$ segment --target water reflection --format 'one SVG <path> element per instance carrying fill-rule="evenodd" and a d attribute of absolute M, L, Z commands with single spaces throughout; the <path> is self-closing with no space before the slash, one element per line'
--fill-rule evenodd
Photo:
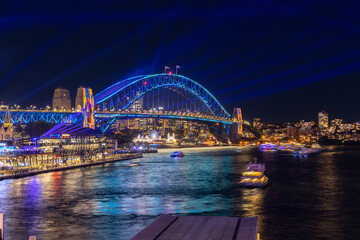
<path fill-rule="evenodd" d="M 186 157 L 172 160 L 169 156 L 171 150 L 163 150 L 158 154 L 149 154 L 140 160 L 141 166 L 135 167 L 122 167 L 129 165 L 130 161 L 59 172 L 48 173 L 21 179 L 0 181 L 0 211 L 6 213 L 6 239 L 24 239 L 31 235 L 36 235 L 38 239 L 128 239 L 156 218 L 159 214 L 191 214 L 233 216 L 244 217 L 259 216 L 259 230 L 264 239 L 313 239 L 344 239 L 348 236 L 356 236 L 355 217 L 360 212 L 356 207 L 360 199 L 358 191 L 350 191 L 350 198 L 345 194 L 344 189 L 356 189 L 356 185 L 350 185 L 359 180 L 359 164 L 356 160 L 360 155 L 356 151 L 346 158 L 346 162 L 339 163 L 339 159 L 343 159 L 345 152 L 327 153 L 296 160 L 292 156 L 262 155 L 255 151 L 246 149 L 239 153 L 230 148 L 216 149 L 186 149 Z M 266 173 L 270 180 L 270 186 L 265 189 L 246 189 L 238 188 L 237 184 L 246 165 L 255 155 L 266 164 Z M 345 221 L 347 226 L 342 226 Z"/>

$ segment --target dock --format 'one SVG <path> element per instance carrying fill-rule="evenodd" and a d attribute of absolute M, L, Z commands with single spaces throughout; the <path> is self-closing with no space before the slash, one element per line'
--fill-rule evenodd
<path fill-rule="evenodd" d="M 257 217 L 244 218 L 217 216 L 185 216 L 161 215 L 145 228 L 133 237 L 132 240 L 208 240 L 259 240 L 259 235 L 257 232 Z"/>
<path fill-rule="evenodd" d="M 0 176 L 0 181 L 3 180 L 9 179 L 20 178 L 37 175 L 39 174 L 51 172 L 63 171 L 71 169 L 87 167 L 109 163 L 120 161 L 129 160 L 143 157 L 142 154 L 124 154 L 124 155 L 114 158 L 109 159 L 105 159 L 101 161 L 98 161 L 89 163 L 85 163 L 74 165 L 59 167 L 52 168 L 43 170 L 33 171 L 16 174 Z"/>

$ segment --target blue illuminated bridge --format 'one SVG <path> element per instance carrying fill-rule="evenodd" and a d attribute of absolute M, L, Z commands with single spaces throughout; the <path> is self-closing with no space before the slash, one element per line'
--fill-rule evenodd
<path fill-rule="evenodd" d="M 184 76 L 173 74 L 154 74 L 152 75 L 143 75 L 129 78 L 118 82 L 110 86 L 96 95 L 95 96 L 95 117 L 96 121 L 103 131 L 106 131 L 116 119 L 135 118 L 165 118 L 220 123 L 226 125 L 237 123 L 213 95 L 205 88 L 195 81 Z M 77 113 L 73 112 L 65 112 L 46 110 L 17 110 L 11 109 L 10 114 L 13 122 L 25 124 L 30 122 L 43 121 L 50 123 L 58 123 L 70 121 L 76 118 Z M 0 109 L 0 122 L 4 122 L 6 111 Z"/>

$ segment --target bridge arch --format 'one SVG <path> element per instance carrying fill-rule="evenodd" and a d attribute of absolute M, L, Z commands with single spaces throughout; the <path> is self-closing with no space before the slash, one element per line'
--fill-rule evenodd
<path fill-rule="evenodd" d="M 140 98 L 153 91 L 160 88 L 165 88 L 176 92 L 178 88 L 193 97 L 189 101 L 194 98 L 198 100 L 203 106 L 198 106 L 202 111 L 215 117 L 225 118 L 229 119 L 231 116 L 213 95 L 204 87 L 195 81 L 182 75 L 170 74 L 154 74 L 152 75 L 143 75 L 130 78 L 124 80 L 116 83 L 107 88 L 95 96 L 95 103 L 99 109 L 99 110 L 120 111 L 126 110 Z"/>

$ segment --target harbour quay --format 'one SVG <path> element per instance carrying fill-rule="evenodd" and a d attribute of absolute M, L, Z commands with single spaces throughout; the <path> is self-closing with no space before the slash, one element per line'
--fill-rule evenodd
<path fill-rule="evenodd" d="M 49 172 L 64 170 L 102 164 L 117 161 L 133 159 L 142 157 L 142 153 L 136 152 L 119 151 L 117 148 L 116 140 L 106 135 L 84 135 L 71 137 L 66 135 L 59 138 L 37 139 L 30 139 L 18 141 L 9 141 L 1 148 L 0 155 L 0 180 L 23 177 Z"/>

